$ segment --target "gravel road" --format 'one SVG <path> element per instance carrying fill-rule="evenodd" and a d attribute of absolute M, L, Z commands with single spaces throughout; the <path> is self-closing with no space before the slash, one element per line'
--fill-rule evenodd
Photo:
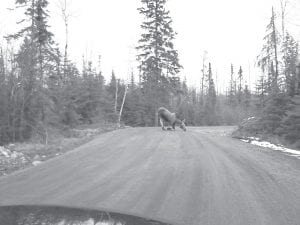
<path fill-rule="evenodd" d="M 251 145 L 232 138 L 228 135 L 234 127 L 200 127 L 188 129 L 187 133 L 180 130 L 172 131 L 162 131 L 158 128 L 130 128 L 115 131 L 98 136 L 92 141 L 73 151 L 32 168 L 21 171 L 0 179 L 0 205 L 17 204 L 46 204 L 105 209 L 169 221 L 173 221 L 178 224 L 191 225 L 220 225 L 261 225 L 300 225 L 300 160 L 283 153 Z"/>

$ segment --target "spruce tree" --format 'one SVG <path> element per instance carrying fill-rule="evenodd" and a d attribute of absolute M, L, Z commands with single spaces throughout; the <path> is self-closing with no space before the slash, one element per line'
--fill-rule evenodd
<path fill-rule="evenodd" d="M 243 75 L 243 71 L 241 65 L 238 72 L 238 86 L 237 99 L 240 106 L 242 101 L 243 96 L 242 89 Z"/>
<path fill-rule="evenodd" d="M 228 96 L 228 102 L 230 106 L 234 106 L 235 108 L 236 104 L 236 83 L 234 75 L 234 71 L 233 64 L 231 64 L 231 70 L 229 87 Z"/>
<path fill-rule="evenodd" d="M 264 74 L 262 73 L 260 77 L 257 82 L 256 87 L 256 96 L 258 96 L 258 103 L 256 105 L 259 110 L 261 110 L 265 105 L 265 100 L 267 95 L 268 85 L 267 81 Z"/>
<path fill-rule="evenodd" d="M 296 72 L 297 61 L 298 57 L 298 49 L 299 47 L 298 42 L 296 42 L 294 38 L 288 33 L 286 33 L 286 36 L 283 43 L 282 49 L 283 55 L 284 71 L 286 83 L 286 87 L 288 95 L 292 97 L 295 95 Z"/>
<path fill-rule="evenodd" d="M 290 109 L 282 120 L 280 127 L 277 131 L 277 132 L 285 138 L 290 144 L 294 144 L 296 148 L 300 148 L 300 95 L 295 95 L 292 99 L 290 103 Z"/>
<path fill-rule="evenodd" d="M 279 37 L 279 32 L 278 32 L 275 24 L 276 16 L 272 7 L 272 15 L 266 31 L 267 33 L 264 38 L 265 42 L 258 60 L 258 64 L 262 70 L 263 76 L 267 76 L 267 87 L 261 87 L 262 94 L 266 89 L 266 98 L 263 103 L 262 115 L 259 121 L 263 133 L 270 134 L 275 134 L 277 127 L 278 129 L 282 119 L 286 114 L 289 99 L 286 97 L 285 93 L 280 92 L 279 75 L 279 61 L 278 57 Z"/>
<path fill-rule="evenodd" d="M 26 115 L 24 106 L 32 101 L 32 93 L 30 93 L 30 102 L 26 97 L 26 102 L 23 101 L 20 118 L 19 118 L 22 122 L 19 124 L 27 124 L 28 129 L 22 128 L 25 133 L 30 133 L 32 129 L 43 135 L 45 143 L 47 143 L 48 137 L 47 127 L 50 121 L 47 117 L 53 113 L 51 107 L 54 100 L 48 97 L 51 95 L 49 85 L 53 84 L 53 80 L 49 80 L 49 78 L 58 77 L 59 70 L 54 70 L 57 64 L 57 50 L 54 45 L 53 35 L 49 30 L 48 19 L 49 17 L 47 9 L 48 5 L 48 0 L 16 0 L 16 7 L 25 7 L 25 19 L 20 22 L 21 23 L 27 22 L 23 28 L 17 33 L 6 37 L 9 39 L 23 39 L 23 43 L 17 57 L 18 57 L 17 61 L 23 72 L 22 77 L 27 81 L 23 82 L 22 81 L 24 93 L 29 87 L 30 92 L 35 91 L 35 98 L 34 103 L 35 107 L 29 106 L 30 110 L 36 109 L 27 114 L 31 117 L 26 123 L 23 123 L 26 118 L 22 117 Z"/>
<path fill-rule="evenodd" d="M 216 106 L 216 94 L 214 81 L 212 75 L 211 63 L 209 63 L 208 78 L 208 87 L 205 105 L 204 107 L 204 111 L 207 125 L 215 125 L 217 124 L 216 115 L 216 110 L 215 112 Z"/>
<path fill-rule="evenodd" d="M 243 93 L 243 105 L 247 114 L 249 113 L 249 110 L 251 106 L 251 93 L 249 89 L 247 84 L 246 83 Z"/>
<path fill-rule="evenodd" d="M 139 41 L 139 44 L 137 48 L 139 52 L 138 56 L 139 64 L 140 62 L 139 68 L 141 72 L 142 86 L 144 92 L 151 109 L 150 113 L 156 116 L 153 118 L 156 126 L 158 122 L 157 109 L 160 105 L 167 105 L 169 100 L 169 96 L 173 88 L 171 84 L 172 82 L 170 78 L 176 77 L 181 67 L 179 63 L 177 50 L 174 49 L 173 41 L 176 34 L 172 27 L 172 20 L 169 14 L 165 7 L 167 0 L 141 0 L 142 7 L 138 8 L 139 13 L 144 16 L 144 20 L 141 26 L 143 32 Z"/>
<path fill-rule="evenodd" d="M 279 41 L 279 32 L 277 31 L 276 24 L 276 17 L 273 7 L 272 10 L 272 15 L 270 21 L 270 22 L 267 26 L 266 33 L 267 33 L 264 39 L 265 42 L 261 51 L 261 53 L 258 57 L 258 64 L 261 69 L 262 69 L 263 73 L 267 73 L 268 75 L 268 87 L 269 85 L 268 92 L 270 94 L 277 94 L 279 90 L 279 86 L 278 82 L 279 76 L 279 61 L 278 57 Z"/>

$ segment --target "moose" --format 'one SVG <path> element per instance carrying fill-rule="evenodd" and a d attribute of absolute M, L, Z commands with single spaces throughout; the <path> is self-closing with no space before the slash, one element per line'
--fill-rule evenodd
<path fill-rule="evenodd" d="M 163 107 L 160 107 L 158 110 L 158 115 L 160 123 L 162 130 L 166 130 L 164 126 L 164 122 L 165 122 L 171 125 L 172 129 L 175 130 L 175 125 L 178 124 L 179 124 L 179 126 L 182 130 L 186 131 L 185 120 L 186 119 L 181 120 L 177 118 L 175 113 L 171 113 L 170 111 Z M 168 128 L 167 130 L 169 130 Z"/>

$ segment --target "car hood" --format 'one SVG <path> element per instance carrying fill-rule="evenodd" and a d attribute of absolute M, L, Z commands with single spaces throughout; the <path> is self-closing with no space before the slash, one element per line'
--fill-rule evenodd
<path fill-rule="evenodd" d="M 58 206 L 25 205 L 12 205 L 8 206 L 0 206 L 0 225 L 30 225 L 34 224 L 53 225 L 80 225 L 124 225 L 167 225 L 172 225 L 169 223 L 163 222 L 132 215 L 114 212 L 110 212 L 90 209 L 78 208 L 74 208 Z"/>

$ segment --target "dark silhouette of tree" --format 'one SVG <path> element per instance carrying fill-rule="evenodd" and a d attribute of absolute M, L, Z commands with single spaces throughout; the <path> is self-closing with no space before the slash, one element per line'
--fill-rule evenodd
<path fill-rule="evenodd" d="M 142 7 L 138 8 L 139 13 L 144 16 L 144 20 L 141 26 L 143 32 L 137 48 L 139 52 L 138 56 L 139 66 L 141 73 L 143 93 L 144 93 L 146 97 L 151 109 L 149 113 L 155 116 L 153 119 L 154 124 L 158 125 L 158 119 L 157 110 L 159 105 L 167 105 L 170 98 L 170 94 L 174 89 L 173 83 L 175 78 L 181 67 L 178 60 L 178 53 L 174 48 L 173 40 L 174 40 L 176 34 L 172 27 L 172 20 L 169 14 L 165 7 L 166 3 L 166 0 L 141 0 Z"/>

